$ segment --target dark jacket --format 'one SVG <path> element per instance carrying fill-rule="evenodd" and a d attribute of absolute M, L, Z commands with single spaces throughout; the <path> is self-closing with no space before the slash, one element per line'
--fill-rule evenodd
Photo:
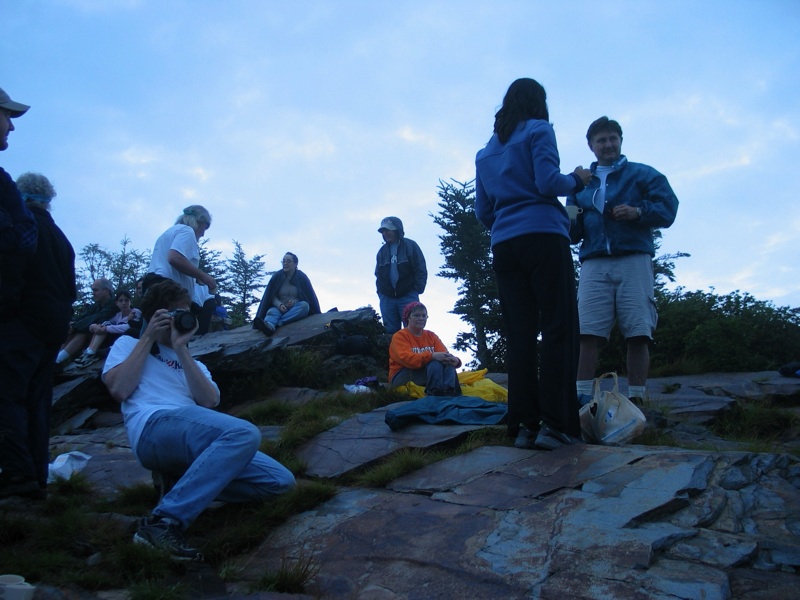
<path fill-rule="evenodd" d="M 37 239 L 37 228 L 35 219 L 24 203 L 14 181 L 4 170 L 0 167 L 0 260 L 8 253 L 31 253 L 35 251 Z"/>
<path fill-rule="evenodd" d="M 297 287 L 299 296 L 301 300 L 309 303 L 309 311 L 308 316 L 321 313 L 320 305 L 309 278 L 301 270 L 296 269 L 291 283 Z M 274 301 L 277 294 L 286 277 L 285 271 L 281 270 L 274 273 L 269 282 L 260 303 L 255 317 L 263 319 Z"/>
<path fill-rule="evenodd" d="M 73 332 L 88 333 L 90 325 L 102 323 L 111 319 L 119 310 L 112 295 L 107 302 L 103 303 L 96 302 L 86 310 L 80 318 L 73 322 L 72 326 Z"/>
<path fill-rule="evenodd" d="M 390 277 L 391 261 L 392 257 L 390 248 L 390 244 L 385 243 L 379 250 L 376 257 L 376 266 L 375 273 L 377 294 L 397 298 L 413 292 L 421 295 L 425 289 L 427 281 L 427 272 L 425 258 L 418 244 L 412 240 L 405 237 L 400 219 L 392 218 L 398 228 L 399 240 L 397 255 L 397 265 L 399 277 L 396 287 L 392 286 Z"/>
<path fill-rule="evenodd" d="M 7 260 L 2 263 L 2 275 L 3 283 L 0 293 L 0 319 L 8 321 L 19 319 L 36 338 L 46 342 L 60 344 L 66 339 L 73 311 L 72 307 L 77 295 L 76 291 L 74 261 L 75 255 L 71 244 L 46 210 L 32 206 L 31 211 L 38 226 L 38 242 L 35 254 L 22 254 L 15 256 L 13 261 Z"/>

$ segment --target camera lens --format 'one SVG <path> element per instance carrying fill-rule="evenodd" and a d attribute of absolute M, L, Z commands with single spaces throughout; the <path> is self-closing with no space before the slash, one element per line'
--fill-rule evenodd
<path fill-rule="evenodd" d="M 173 317 L 173 323 L 178 331 L 185 332 L 193 330 L 197 324 L 197 319 L 192 313 L 186 310 L 176 310 L 171 313 Z"/>

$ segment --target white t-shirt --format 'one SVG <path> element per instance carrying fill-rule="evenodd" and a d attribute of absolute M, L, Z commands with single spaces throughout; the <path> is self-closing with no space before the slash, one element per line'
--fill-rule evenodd
<path fill-rule="evenodd" d="M 169 264 L 168 259 L 170 249 L 180 253 L 196 267 L 199 267 L 200 254 L 195 231 L 187 225 L 177 224 L 167 230 L 157 239 L 151 257 L 149 271 L 164 276 L 181 284 L 189 293 L 190 297 L 194 296 L 195 278 L 182 273 Z"/>
<path fill-rule="evenodd" d="M 122 403 L 121 408 L 129 440 L 134 453 L 141 433 L 150 416 L 158 410 L 197 405 L 191 395 L 184 371 L 175 353 L 171 348 L 158 344 L 159 353 L 155 356 L 149 355 L 145 363 L 140 383 L 128 399 Z M 103 375 L 116 366 L 122 363 L 132 352 L 138 340 L 129 336 L 123 336 L 114 343 L 110 350 L 103 369 Z M 207 368 L 200 361 L 195 361 L 208 379 L 215 385 Z"/>

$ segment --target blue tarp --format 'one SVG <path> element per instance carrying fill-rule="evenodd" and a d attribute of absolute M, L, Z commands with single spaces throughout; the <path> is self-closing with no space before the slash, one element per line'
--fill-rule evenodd
<path fill-rule="evenodd" d="M 396 409 L 389 410 L 384 420 L 393 432 L 416 422 L 423 422 L 431 424 L 441 424 L 452 423 L 466 425 L 496 425 L 503 422 L 507 413 L 507 407 L 504 403 L 490 402 L 481 398 L 468 396 L 442 397 L 425 396 Z"/>

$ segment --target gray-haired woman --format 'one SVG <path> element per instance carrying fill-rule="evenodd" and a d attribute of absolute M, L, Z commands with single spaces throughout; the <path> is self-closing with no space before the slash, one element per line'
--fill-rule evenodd
<path fill-rule="evenodd" d="M 172 227 L 165 231 L 157 240 L 153 249 L 148 275 L 143 285 L 143 293 L 149 285 L 166 278 L 177 282 L 189 292 L 190 297 L 194 297 L 195 281 L 207 286 L 211 294 L 216 293 L 216 280 L 199 268 L 200 255 L 198 241 L 211 225 L 211 216 L 206 208 L 200 205 L 192 205 L 185 208 Z M 202 335 L 208 331 L 215 304 L 212 298 L 208 309 L 193 304 L 193 311 L 198 315 L 199 325 L 198 334 Z"/>

